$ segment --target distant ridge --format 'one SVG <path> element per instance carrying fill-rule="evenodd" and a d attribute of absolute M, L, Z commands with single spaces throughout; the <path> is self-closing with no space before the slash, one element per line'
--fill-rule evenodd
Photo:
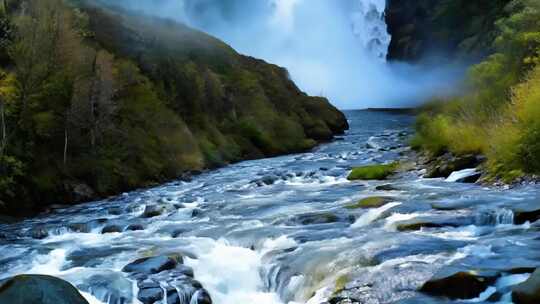
<path fill-rule="evenodd" d="M 364 109 L 359 110 L 361 111 L 379 112 L 383 112 L 397 114 L 416 114 L 418 113 L 418 109 L 416 108 L 368 108 Z"/>

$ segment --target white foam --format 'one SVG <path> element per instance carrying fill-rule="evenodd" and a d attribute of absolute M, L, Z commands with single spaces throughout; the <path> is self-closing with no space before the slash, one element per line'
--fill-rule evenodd
<path fill-rule="evenodd" d="M 420 213 L 410 213 L 406 214 L 398 213 L 394 213 L 386 219 L 385 225 L 385 229 L 390 230 L 396 230 L 397 225 L 400 221 L 401 222 L 413 219 L 423 215 Z"/>
<path fill-rule="evenodd" d="M 458 171 L 453 172 L 445 181 L 448 182 L 456 182 L 464 178 L 466 178 L 474 175 L 478 173 L 477 169 L 473 168 L 471 169 L 466 169 Z"/>
<path fill-rule="evenodd" d="M 197 279 L 202 282 L 205 287 L 212 296 L 214 302 L 222 304 L 252 303 L 263 304 L 283 304 L 276 293 L 263 291 L 263 283 L 259 271 L 262 264 L 261 259 L 261 254 L 247 248 L 231 246 L 223 240 L 216 241 L 206 240 L 207 244 L 201 244 L 198 260 L 186 259 L 186 264 L 193 267 L 196 273 Z M 284 242 L 279 240 L 277 243 Z"/>
<path fill-rule="evenodd" d="M 264 255 L 265 254 L 272 251 L 279 250 L 288 249 L 297 246 L 298 244 L 296 241 L 284 235 L 278 238 L 274 239 L 269 239 L 264 242 L 261 251 Z"/>
<path fill-rule="evenodd" d="M 359 217 L 351 226 L 353 228 L 357 228 L 364 227 L 370 224 L 376 220 L 380 218 L 383 213 L 397 206 L 401 205 L 401 203 L 397 202 L 392 202 L 394 203 L 389 203 L 385 205 L 375 209 L 371 209 L 366 212 Z"/>

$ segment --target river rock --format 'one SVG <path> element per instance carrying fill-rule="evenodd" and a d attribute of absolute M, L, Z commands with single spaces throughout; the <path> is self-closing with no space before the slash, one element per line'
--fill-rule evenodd
<path fill-rule="evenodd" d="M 143 225 L 139 224 L 132 224 L 128 225 L 125 229 L 125 231 L 140 231 L 145 229 Z"/>
<path fill-rule="evenodd" d="M 174 268 L 178 265 L 178 260 L 174 258 L 167 256 L 155 256 L 157 257 L 142 258 L 135 261 L 125 266 L 121 271 L 131 273 L 154 274 L 165 270 L 169 270 Z"/>
<path fill-rule="evenodd" d="M 450 153 L 448 153 L 438 158 L 429 165 L 428 164 L 427 172 L 425 176 L 428 178 L 448 178 L 453 172 L 463 170 L 463 169 L 474 168 L 481 164 L 484 160 L 484 158 L 474 155 L 455 156 Z"/>
<path fill-rule="evenodd" d="M 73 232 L 80 233 L 88 233 L 92 230 L 91 229 L 87 223 L 70 223 L 72 224 L 68 224 L 67 228 L 71 231 Z"/>
<path fill-rule="evenodd" d="M 47 238 L 49 235 L 49 233 L 46 227 L 36 227 L 31 229 L 30 229 L 28 233 L 28 236 L 34 239 L 38 239 L 39 240 Z"/>
<path fill-rule="evenodd" d="M 397 191 L 400 190 L 391 184 L 385 184 L 376 187 L 376 190 L 381 191 Z"/>
<path fill-rule="evenodd" d="M 144 304 L 152 304 L 163 299 L 164 292 L 162 288 L 158 286 L 159 287 L 156 287 L 140 289 L 138 293 L 137 298 Z"/>
<path fill-rule="evenodd" d="M 540 219 L 540 200 L 528 203 L 523 203 L 513 208 L 514 216 L 514 224 L 522 224 L 526 222 L 531 222 L 531 223 L 535 222 Z"/>
<path fill-rule="evenodd" d="M 123 228 L 121 226 L 117 225 L 108 225 L 104 227 L 101 232 L 102 234 L 113 233 L 119 233 L 123 231 Z"/>
<path fill-rule="evenodd" d="M 140 217 L 146 218 L 150 218 L 162 215 L 164 213 L 170 211 L 171 207 L 168 206 L 170 205 L 161 204 L 163 205 L 146 205 L 143 213 Z"/>
<path fill-rule="evenodd" d="M 195 303 L 200 304 L 212 304 L 212 300 L 208 292 L 204 289 L 201 289 L 192 297 L 196 299 Z"/>
<path fill-rule="evenodd" d="M 494 283 L 497 278 L 497 274 L 489 272 L 483 273 L 478 273 L 476 272 L 450 268 L 452 269 L 445 269 L 437 274 L 433 277 L 421 287 L 420 291 L 435 296 L 444 296 L 453 299 L 467 299 L 476 298 L 492 284 Z"/>
<path fill-rule="evenodd" d="M 43 275 L 19 275 L 0 282 L 0 303 L 11 304 L 89 304 L 76 289 L 70 283 L 55 277 Z"/>
<path fill-rule="evenodd" d="M 288 221 L 289 224 L 293 224 L 298 223 L 303 225 L 325 224 L 338 222 L 341 219 L 333 213 L 329 212 L 322 212 L 320 213 L 313 213 L 303 214 L 295 216 Z"/>
<path fill-rule="evenodd" d="M 512 288 L 512 299 L 514 303 L 519 304 L 536 304 L 540 303 L 540 268 L 538 268 L 526 281 Z"/>

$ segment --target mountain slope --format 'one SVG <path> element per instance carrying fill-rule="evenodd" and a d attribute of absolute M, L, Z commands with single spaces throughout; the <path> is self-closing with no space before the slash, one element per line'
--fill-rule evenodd
<path fill-rule="evenodd" d="M 346 118 L 324 98 L 307 96 L 291 81 L 286 70 L 260 60 L 241 55 L 219 40 L 181 24 L 125 11 L 114 7 L 96 6 L 97 1 L 48 1 L 26 0 L 24 11 L 19 10 L 17 1 L 7 1 L 2 19 L 4 39 L 0 45 L 3 61 L 0 85 L 2 124 L 7 130 L 0 146 L 0 208 L 0 213 L 23 215 L 39 211 L 54 203 L 71 203 L 89 200 L 177 178 L 189 171 L 215 167 L 242 160 L 307 150 L 348 128 Z"/>

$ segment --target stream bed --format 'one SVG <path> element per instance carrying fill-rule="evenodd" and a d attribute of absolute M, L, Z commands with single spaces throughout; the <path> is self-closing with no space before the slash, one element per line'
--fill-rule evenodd
<path fill-rule="evenodd" d="M 345 179 L 353 166 L 395 161 L 408 151 L 407 140 L 411 136 L 414 117 L 380 112 L 352 111 L 346 113 L 352 128 L 343 137 L 307 153 L 243 162 L 196 176 L 190 181 L 177 181 L 154 188 L 131 192 L 106 200 L 60 209 L 16 224 L 0 225 L 0 279 L 23 273 L 54 275 L 69 281 L 79 289 L 91 304 L 163 303 L 206 304 L 209 295 L 216 304 L 280 304 L 297 303 L 320 304 L 332 298 L 337 303 L 511 303 L 510 286 L 524 281 L 540 263 L 540 224 L 516 220 L 516 208 L 540 210 L 540 187 L 533 185 L 504 190 L 437 179 L 425 179 L 419 170 L 412 170 L 387 181 L 349 181 Z M 424 283 L 438 273 L 455 269 L 474 270 L 496 273 L 496 278 L 476 299 L 452 300 L 427 295 L 418 291 Z M 125 266 L 143 257 L 170 257 L 163 266 L 153 259 L 163 271 L 149 271 Z M 361 199 L 380 195 L 391 202 L 378 208 L 352 209 L 347 207 Z M 143 292 L 148 296 L 141 303 L 137 297 Z"/>

